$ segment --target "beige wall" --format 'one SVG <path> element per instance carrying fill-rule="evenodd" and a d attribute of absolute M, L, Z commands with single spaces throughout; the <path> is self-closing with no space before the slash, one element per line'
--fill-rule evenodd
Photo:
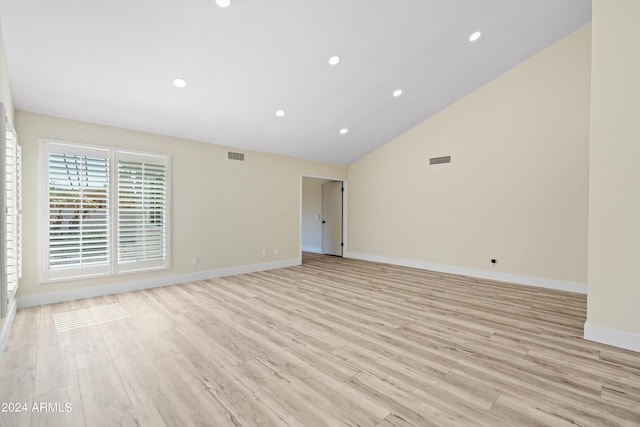
<path fill-rule="evenodd" d="M 8 66 L 5 50 L 1 25 L 0 28 L 0 100 L 5 106 L 9 117 L 13 122 L 14 114 L 14 106 L 11 91 L 11 86 L 9 77 Z"/>
<path fill-rule="evenodd" d="M 586 26 L 523 63 L 349 167 L 349 252 L 362 255 L 393 258 L 581 283 L 586 284 L 589 111 L 591 26 Z M 429 157 L 452 155 L 451 164 L 429 166 Z M 490 262 L 493 257 L 499 261 L 494 267 Z"/>
<path fill-rule="evenodd" d="M 588 303 L 588 324 L 629 333 L 640 334 L 640 270 L 638 266 L 640 256 L 640 2 L 636 0 L 595 0 L 593 4 L 593 43 L 590 172 Z M 640 352 L 640 335 L 636 335 L 635 348 Z"/>
<path fill-rule="evenodd" d="M 313 252 L 321 252 L 322 246 L 322 184 L 330 181 L 328 180 L 314 178 L 304 177 L 303 182 L 302 211 L 302 246 L 303 250 L 307 250 Z M 316 217 L 320 214 L 320 220 Z"/>
<path fill-rule="evenodd" d="M 246 152 L 246 162 L 227 160 L 227 149 L 221 146 L 102 126 L 18 111 L 16 115 L 16 127 L 23 145 L 24 183 L 23 221 L 24 275 L 18 297 L 42 293 L 204 271 L 296 259 L 300 256 L 300 214 L 301 174 L 346 177 L 346 167 L 337 166 L 254 152 Z M 44 238 L 38 230 L 39 215 L 45 213 L 38 197 L 41 174 L 39 155 L 39 141 L 41 137 L 100 145 L 113 146 L 172 155 L 172 214 L 173 266 L 172 270 L 42 285 L 39 282 L 41 247 Z M 192 257 L 199 257 L 199 265 L 192 265 Z M 262 257 L 262 249 L 267 249 L 268 256 Z"/>

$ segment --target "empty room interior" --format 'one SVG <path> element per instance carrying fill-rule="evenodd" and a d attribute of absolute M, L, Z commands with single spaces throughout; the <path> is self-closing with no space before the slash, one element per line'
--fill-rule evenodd
<path fill-rule="evenodd" d="M 0 173 L 3 177 L 0 201 L 0 426 L 395 426 L 640 425 L 640 80 L 640 1 L 634 0 L 264 0 L 0 0 Z"/>

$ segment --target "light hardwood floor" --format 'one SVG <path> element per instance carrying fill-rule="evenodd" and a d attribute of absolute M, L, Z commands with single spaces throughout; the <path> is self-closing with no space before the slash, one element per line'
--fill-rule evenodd
<path fill-rule="evenodd" d="M 0 402 L 25 402 L 29 407 L 26 413 L 0 413 L 1 426 L 115 426 L 120 425 L 165 426 L 312 426 L 547 425 L 640 425 L 640 354 L 582 340 L 586 296 L 353 260 L 305 254 L 303 266 L 27 309 L 18 312 L 7 350 L 0 361 Z M 118 301 L 132 317 L 57 334 L 52 314 L 113 303 Z M 57 403 L 61 412 L 32 412 L 32 403 Z"/>

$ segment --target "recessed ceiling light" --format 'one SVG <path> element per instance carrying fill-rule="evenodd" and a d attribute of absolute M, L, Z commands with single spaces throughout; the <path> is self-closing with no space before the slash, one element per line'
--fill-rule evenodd
<path fill-rule="evenodd" d="M 394 91 L 393 94 L 394 97 L 398 97 L 402 95 L 402 93 L 403 93 L 401 89 L 398 89 Z"/>
<path fill-rule="evenodd" d="M 477 31 L 479 32 L 474 32 L 474 33 L 470 35 L 469 40 L 470 42 L 474 42 L 478 40 L 481 36 L 481 32 Z"/>
<path fill-rule="evenodd" d="M 228 7 L 231 3 L 231 0 L 216 0 L 216 3 L 219 7 L 224 8 Z"/>
<path fill-rule="evenodd" d="M 330 65 L 337 65 L 340 61 L 340 57 L 338 56 L 331 56 L 328 61 Z"/>
<path fill-rule="evenodd" d="M 341 129 L 339 132 L 341 135 L 344 135 L 348 133 L 350 131 L 346 128 Z"/>
<path fill-rule="evenodd" d="M 184 79 L 178 78 L 173 81 L 174 86 L 178 87 L 179 88 L 184 88 L 187 84 L 187 83 Z"/>
<path fill-rule="evenodd" d="M 276 116 L 279 117 L 283 117 L 285 115 L 285 111 L 283 110 L 277 110 L 275 113 Z"/>

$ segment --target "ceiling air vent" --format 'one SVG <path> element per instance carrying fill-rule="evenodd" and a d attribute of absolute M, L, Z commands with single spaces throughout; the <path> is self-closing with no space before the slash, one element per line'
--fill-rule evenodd
<path fill-rule="evenodd" d="M 245 159 L 245 155 L 242 153 L 232 152 L 228 152 L 228 159 L 233 160 L 244 161 Z"/>
<path fill-rule="evenodd" d="M 429 164 L 432 165 L 438 164 L 449 163 L 451 162 L 451 156 L 445 156 L 441 157 L 437 157 L 431 158 L 429 160 Z"/>

